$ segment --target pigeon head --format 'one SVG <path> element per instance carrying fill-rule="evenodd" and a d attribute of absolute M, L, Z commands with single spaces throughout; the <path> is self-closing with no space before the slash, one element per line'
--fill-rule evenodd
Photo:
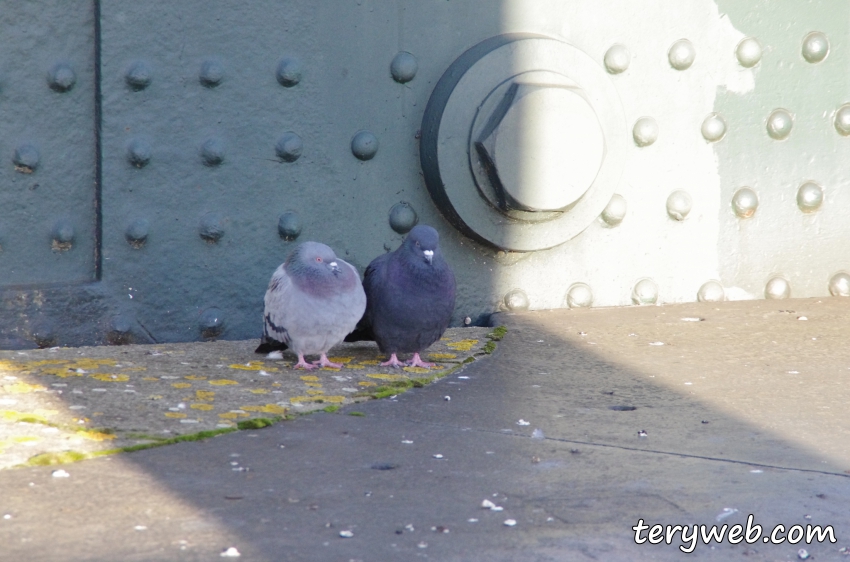
<path fill-rule="evenodd" d="M 439 233 L 433 228 L 426 225 L 416 225 L 410 232 L 404 242 L 405 249 L 416 258 L 422 260 L 429 265 L 433 263 L 435 256 L 440 256 L 439 239 Z"/>
<path fill-rule="evenodd" d="M 356 279 L 355 274 L 345 262 L 339 259 L 331 248 L 324 244 L 316 242 L 309 241 L 301 244 L 290 254 L 285 263 L 285 268 L 296 284 L 309 291 L 312 289 L 320 292 L 324 289 L 332 287 L 346 287 L 354 283 Z"/>

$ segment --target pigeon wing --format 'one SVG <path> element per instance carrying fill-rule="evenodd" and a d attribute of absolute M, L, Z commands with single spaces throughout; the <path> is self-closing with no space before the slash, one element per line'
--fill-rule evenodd
<path fill-rule="evenodd" d="M 286 350 L 291 340 L 287 328 L 288 323 L 287 312 L 290 308 L 289 304 L 297 291 L 282 264 L 275 272 L 272 277 L 264 299 L 263 334 L 261 344 L 255 351 L 259 353 L 265 353 L 275 350 Z"/>

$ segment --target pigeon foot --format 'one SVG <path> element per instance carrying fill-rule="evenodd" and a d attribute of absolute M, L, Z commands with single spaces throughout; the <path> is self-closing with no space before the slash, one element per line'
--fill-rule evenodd
<path fill-rule="evenodd" d="M 405 363 L 408 366 L 425 368 L 429 369 L 437 365 L 434 363 L 422 361 L 420 357 L 418 352 L 413 354 L 413 358 Z"/>
<path fill-rule="evenodd" d="M 302 368 L 308 370 L 316 368 L 316 366 L 312 364 L 305 361 L 303 354 L 299 353 L 298 357 L 299 360 L 293 368 Z"/>
<path fill-rule="evenodd" d="M 380 366 L 403 367 L 406 364 L 398 360 L 396 353 L 392 353 L 390 358 L 387 362 L 380 363 Z"/>
<path fill-rule="evenodd" d="M 344 367 L 344 365 L 340 363 L 335 363 L 330 361 L 327 357 L 325 353 L 322 353 L 319 361 L 315 361 L 311 364 L 315 365 L 313 366 L 328 367 L 340 369 Z"/>

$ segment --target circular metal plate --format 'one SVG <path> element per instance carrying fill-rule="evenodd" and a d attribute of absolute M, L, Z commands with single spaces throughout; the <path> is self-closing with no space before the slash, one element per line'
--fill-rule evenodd
<path fill-rule="evenodd" d="M 420 157 L 427 187 L 436 204 L 451 223 L 468 237 L 503 250 L 524 252 L 552 248 L 572 238 L 588 227 L 606 206 L 619 183 L 625 163 L 629 137 L 621 102 L 608 73 L 584 52 L 559 40 L 532 34 L 509 34 L 490 38 L 466 51 L 444 73 L 431 95 L 423 119 Z M 470 150 L 478 114 L 492 93 L 516 77 L 541 71 L 557 74 L 576 84 L 597 117 L 604 139 L 604 153 L 599 170 L 589 187 L 565 211 L 544 213 L 504 212 L 476 186 L 476 176 L 481 177 L 477 154 Z"/>

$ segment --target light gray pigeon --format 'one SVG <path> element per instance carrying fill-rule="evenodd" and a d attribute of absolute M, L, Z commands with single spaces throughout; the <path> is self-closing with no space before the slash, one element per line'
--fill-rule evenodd
<path fill-rule="evenodd" d="M 443 257 L 439 245 L 439 236 L 434 227 L 419 225 L 412 229 L 400 247 L 396 251 L 376 257 L 366 269 L 363 285 L 367 295 L 367 310 L 356 331 L 347 337 L 345 341 L 375 340 L 381 351 L 391 354 L 390 360 L 380 365 L 398 367 L 404 365 L 433 368 L 434 364 L 422 361 L 419 354 L 439 339 L 447 328 L 454 310 L 456 295 L 456 282 L 453 272 Z M 397 353 L 413 353 L 412 359 L 406 363 L 399 362 Z"/>
<path fill-rule="evenodd" d="M 366 297 L 358 273 L 354 267 L 337 257 L 331 248 L 323 244 L 310 241 L 298 245 L 280 267 L 273 273 L 264 301 L 264 334 L 257 352 L 263 353 L 276 349 L 289 348 L 299 356 L 296 368 L 312 369 L 317 366 L 340 368 L 344 365 L 331 362 L 327 357 L 327 352 L 355 328 L 366 307 Z M 308 354 L 320 354 L 320 359 L 311 363 L 306 362 L 303 356 Z"/>

